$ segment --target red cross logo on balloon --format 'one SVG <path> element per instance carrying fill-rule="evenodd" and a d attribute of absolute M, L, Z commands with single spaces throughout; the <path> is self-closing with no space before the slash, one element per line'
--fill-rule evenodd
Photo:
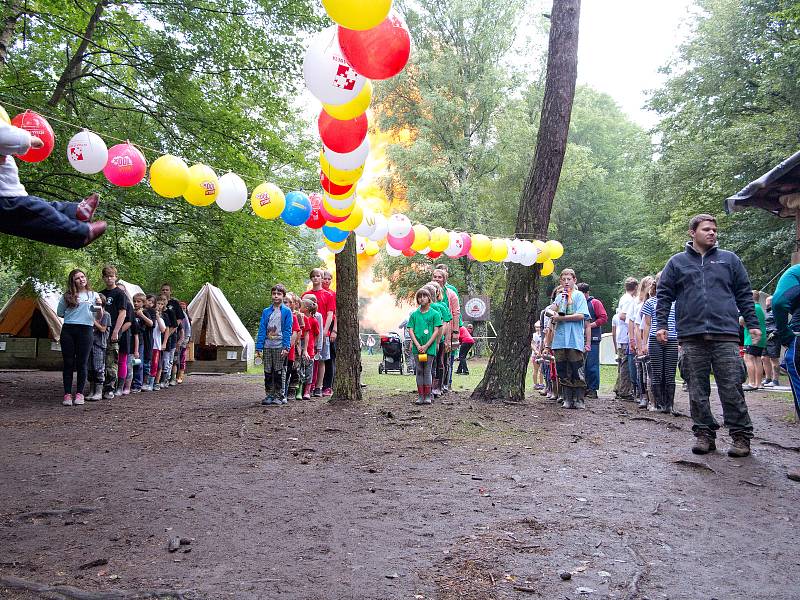
<path fill-rule="evenodd" d="M 70 146 L 69 151 L 71 160 L 80 161 L 84 161 L 83 148 L 79 146 Z"/>
<path fill-rule="evenodd" d="M 353 90 L 355 87 L 357 74 L 353 71 L 350 66 L 339 64 L 337 68 L 337 73 L 333 82 L 334 86 L 346 90 Z"/>

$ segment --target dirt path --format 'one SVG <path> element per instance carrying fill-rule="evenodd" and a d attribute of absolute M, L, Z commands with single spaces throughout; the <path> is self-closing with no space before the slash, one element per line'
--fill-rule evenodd
<path fill-rule="evenodd" d="M 638 412 L 632 404 L 600 399 L 584 411 L 563 411 L 535 396 L 524 406 L 473 406 L 464 395 L 418 410 L 408 396 L 372 397 L 362 406 L 333 407 L 318 400 L 261 408 L 258 377 L 194 377 L 178 388 L 68 409 L 57 403 L 58 373 L 0 373 L 0 448 L 3 482 L 0 492 L 0 597 L 31 598 L 43 595 L 10 587 L 11 578 L 90 591 L 126 590 L 133 592 L 173 590 L 187 598 L 385 599 L 390 598 L 656 598 L 798 599 L 796 526 L 800 485 L 786 479 L 785 468 L 800 462 L 800 453 L 762 442 L 799 446 L 798 426 L 788 421 L 793 408 L 787 398 L 748 396 L 758 436 L 751 459 L 733 460 L 721 451 L 707 457 L 692 456 L 689 418 Z M 191 542 L 170 554 L 166 546 L 173 535 Z M 108 564 L 80 569 L 95 559 Z M 563 582 L 558 571 L 571 572 L 571 579 Z M 60 597 L 81 597 L 62 588 Z M 687 413 L 685 396 L 676 405 Z M 720 450 L 730 441 L 722 435 Z"/>

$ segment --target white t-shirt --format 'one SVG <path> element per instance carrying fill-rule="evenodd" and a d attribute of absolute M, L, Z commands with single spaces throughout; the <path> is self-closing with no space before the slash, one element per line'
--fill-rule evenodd
<path fill-rule="evenodd" d="M 635 307 L 635 303 L 636 299 L 632 296 L 626 293 L 619 299 L 617 311 L 616 315 L 619 317 L 624 312 L 626 316 L 626 320 L 630 318 L 632 312 Z M 629 343 L 628 323 L 620 318 L 618 319 L 617 334 L 617 346 Z"/>

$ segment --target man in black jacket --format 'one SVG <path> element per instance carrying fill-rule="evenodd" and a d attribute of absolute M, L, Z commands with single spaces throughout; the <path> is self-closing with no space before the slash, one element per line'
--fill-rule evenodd
<path fill-rule="evenodd" d="M 684 354 L 685 365 L 688 370 L 690 405 L 696 441 L 691 451 L 697 454 L 704 454 L 716 449 L 715 442 L 716 430 L 720 428 L 710 409 L 710 373 L 713 369 L 726 425 L 734 442 L 728 451 L 728 456 L 741 457 L 749 455 L 753 429 L 742 389 L 743 367 L 739 354 L 739 314 L 743 317 L 755 344 L 761 337 L 747 272 L 738 256 L 717 246 L 717 225 L 714 216 L 701 214 L 692 218 L 689 225 L 690 239 L 684 252 L 673 256 L 664 267 L 657 291 L 657 338 L 660 343 L 667 343 L 667 324 L 671 303 L 675 302 L 676 329 Z"/>

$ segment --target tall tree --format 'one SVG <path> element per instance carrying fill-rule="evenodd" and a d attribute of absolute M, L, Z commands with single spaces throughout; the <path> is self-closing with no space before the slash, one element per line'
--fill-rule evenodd
<path fill-rule="evenodd" d="M 360 382 L 361 358 L 358 311 L 358 271 L 355 235 L 349 235 L 342 251 L 337 254 L 335 258 L 337 281 L 337 348 L 336 375 L 331 402 L 348 401 L 358 402 L 362 398 Z"/>
<path fill-rule="evenodd" d="M 577 74 L 577 57 L 580 5 L 580 0 L 554 0 L 551 15 L 551 24 L 544 95 L 536 148 L 532 166 L 524 186 L 517 219 L 517 234 L 524 237 L 536 236 L 539 240 L 547 234 L 552 206 L 565 154 Z M 473 398 L 489 401 L 496 399 L 522 402 L 525 392 L 525 379 L 531 352 L 531 343 L 537 312 L 537 291 L 540 271 L 511 263 L 508 268 L 506 291 L 498 333 L 484 377 L 473 392 Z"/>

